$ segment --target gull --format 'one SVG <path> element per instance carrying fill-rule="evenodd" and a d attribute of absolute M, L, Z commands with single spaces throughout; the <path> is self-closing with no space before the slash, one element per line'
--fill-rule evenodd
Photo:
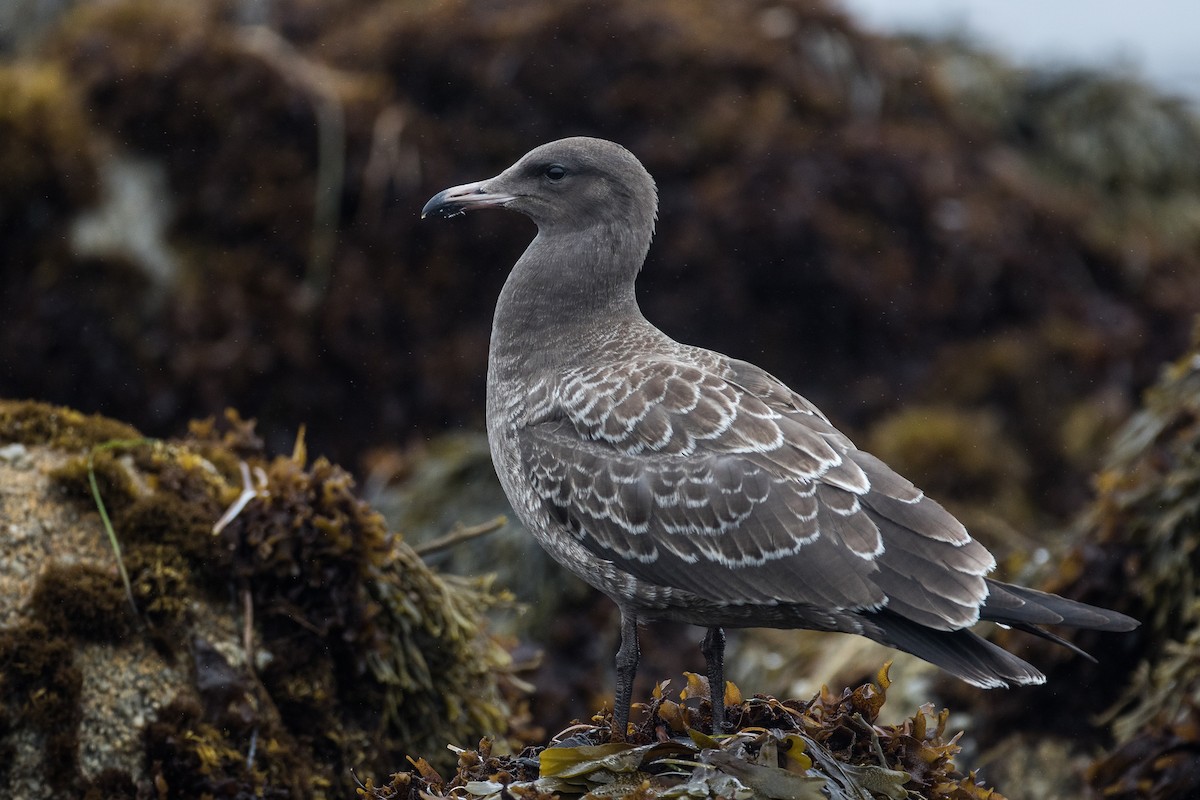
<path fill-rule="evenodd" d="M 1129 616 L 988 577 L 996 561 L 953 515 L 878 458 L 856 447 L 818 408 L 772 375 L 749 362 L 677 342 L 645 319 L 635 298 L 634 285 L 650 246 L 657 215 L 657 191 L 650 175 L 628 149 L 600 138 L 573 137 L 538 146 L 496 177 L 443 190 L 428 201 L 421 215 L 449 217 L 492 206 L 522 213 L 537 223 L 537 235 L 511 270 L 498 299 L 491 336 L 487 380 L 487 429 L 494 466 L 513 510 L 536 539 L 558 562 L 612 599 L 621 611 L 621 643 L 616 656 L 614 735 L 626 736 L 639 653 L 638 620 L 657 619 L 702 626 L 715 734 L 724 730 L 724 627 L 798 628 L 856 634 L 913 654 L 981 688 L 1043 683 L 1041 671 L 970 630 L 981 619 L 1020 629 L 1081 651 L 1041 625 L 1126 632 L 1139 624 Z"/>

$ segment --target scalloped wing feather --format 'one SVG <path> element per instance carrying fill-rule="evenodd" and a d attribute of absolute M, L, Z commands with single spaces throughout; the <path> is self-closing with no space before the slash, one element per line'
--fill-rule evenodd
<path fill-rule="evenodd" d="M 573 371 L 556 386 L 540 385 L 530 396 L 528 424 L 518 432 L 522 457 L 536 492 L 587 549 L 650 584 L 685 590 L 720 604 L 824 604 L 837 609 L 876 609 L 885 605 L 910 618 L 947 631 L 974 623 L 989 590 L 981 576 L 995 565 L 989 553 L 970 538 L 956 519 L 876 458 L 859 450 L 807 401 L 764 372 L 744 362 L 719 362 L 713 370 L 669 358 Z"/>

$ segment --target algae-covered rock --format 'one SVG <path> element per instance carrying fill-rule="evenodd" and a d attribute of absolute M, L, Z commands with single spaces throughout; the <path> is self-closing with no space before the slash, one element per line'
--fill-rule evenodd
<path fill-rule="evenodd" d="M 979 763 L 992 777 L 1008 786 L 1024 780 L 1029 771 L 1044 772 L 1046 763 L 1061 764 L 1061 774 L 1077 777 L 1077 782 L 1046 783 L 1036 796 L 1067 800 L 1082 796 L 1100 798 L 1185 798 L 1200 792 L 1194 755 L 1200 723 L 1200 604 L 1195 581 L 1200 523 L 1200 328 L 1189 352 L 1164 367 L 1157 383 L 1145 394 L 1142 407 L 1114 436 L 1109 453 L 1095 479 L 1096 499 L 1069 532 L 1076 543 L 1039 568 L 1042 588 L 1092 604 L 1119 610 L 1142 621 L 1141 628 L 1121 636 L 1080 630 L 1070 640 L 1096 657 L 1092 661 L 1044 642 L 1024 641 L 1021 654 L 1047 672 L 1047 685 L 973 698 L 958 690 L 954 695 L 975 715 L 971 735 L 983 749 Z M 1006 649 L 1018 644 L 1017 637 L 1000 631 Z M 1036 709 L 1037 727 L 1030 729 L 1031 709 Z"/>
<path fill-rule="evenodd" d="M 378 451 L 366 482 L 370 501 L 440 573 L 468 576 L 494 573 L 496 585 L 512 592 L 523 613 L 502 615 L 495 622 L 495 629 L 520 641 L 513 657 L 533 667 L 525 677 L 537 688 L 528 703 L 535 725 L 553 731 L 585 716 L 611 698 L 613 657 L 619 645 L 619 611 L 613 603 L 557 564 L 517 519 L 495 477 L 485 435 L 481 433 L 445 434 L 410 446 L 403 451 Z M 648 620 L 641 643 L 641 671 L 635 682 L 648 690 L 655 676 L 675 674 L 697 663 L 703 628 Z M 502 528 L 447 548 L 439 544 L 456 537 L 446 531 L 488 530 L 500 516 L 506 521 Z M 730 632 L 734 651 L 738 651 L 739 632 Z M 735 670 L 742 664 L 740 654 L 730 665 Z M 866 663 L 876 663 L 877 650 Z"/>
<path fill-rule="evenodd" d="M 1144 407 L 1125 427 L 1097 481 L 1100 497 L 1090 523 L 1104 549 L 1077 553 L 1070 589 L 1094 596 L 1119 594 L 1127 611 L 1140 614 L 1145 623 L 1138 652 L 1127 655 L 1126 663 L 1141 658 L 1120 700 L 1107 715 L 1119 746 L 1093 766 L 1088 779 L 1097 796 L 1120 798 L 1182 798 L 1200 794 L 1200 777 L 1194 752 L 1200 747 L 1200 590 L 1194 577 L 1200 570 L 1200 325 L 1190 352 L 1165 368 L 1159 381 L 1146 395 Z M 1122 592 L 1105 591 L 1105 577 L 1120 581 Z"/>
<path fill-rule="evenodd" d="M 127 425 L 42 404 L 4 401 L 0 411 L 0 642 L 0 795 L 25 799 L 91 792 L 157 797 L 244 796 L 299 798 L 347 796 L 353 791 L 352 771 L 374 771 L 412 751 L 429 752 L 435 759 L 447 741 L 472 741 L 482 734 L 505 736 L 510 715 L 509 654 L 486 634 L 483 612 L 503 599 L 483 581 L 441 577 L 426 566 L 354 492 L 350 475 L 321 457 L 309 463 L 301 439 L 291 457 L 267 458 L 250 424 L 231 415 L 226 423 L 198 422 L 184 439 L 148 440 Z"/>
<path fill-rule="evenodd" d="M 502 517 L 505 526 L 466 546 L 440 547 L 425 555 L 425 561 L 445 573 L 466 576 L 494 573 L 498 584 L 507 588 L 526 609 L 520 616 L 507 618 L 525 630 L 550 627 L 564 604 L 577 604 L 591 596 L 583 581 L 561 569 L 516 518 L 496 478 L 486 437 L 481 433 L 445 434 L 410 446 L 391 468 L 396 472 L 391 484 L 376 491 L 370 500 L 396 530 L 403 530 L 407 541 L 422 550 L 438 541 L 457 526 L 479 526 Z"/>

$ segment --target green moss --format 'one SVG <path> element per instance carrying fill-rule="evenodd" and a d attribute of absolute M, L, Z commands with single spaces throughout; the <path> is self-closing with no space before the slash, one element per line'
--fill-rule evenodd
<path fill-rule="evenodd" d="M 42 571 L 29 602 L 30 620 L 0 631 L 0 739 L 6 728 L 29 727 L 45 735 L 42 759 L 47 785 L 59 791 L 72 790 L 81 785 L 78 768 L 79 726 L 82 716 L 80 704 L 83 677 L 72 657 L 78 641 L 120 643 L 134 632 L 134 618 L 115 570 L 102 570 L 88 565 L 51 563 Z M 90 796 L 122 797 L 114 788 L 115 773 L 103 781 L 89 785 Z"/>
<path fill-rule="evenodd" d="M 0 443 L 16 442 L 29 446 L 44 445 L 65 451 L 78 451 L 110 441 L 141 438 L 141 434 L 131 426 L 97 415 L 87 415 L 69 408 L 31 401 L 7 401 L 0 401 Z"/>
<path fill-rule="evenodd" d="M 125 558 L 133 595 L 140 615 L 145 619 L 151 630 L 175 643 L 181 642 L 184 624 L 189 620 L 190 606 L 196 594 L 194 569 L 173 547 L 161 545 L 148 544 L 130 549 Z"/>
<path fill-rule="evenodd" d="M 169 658 L 221 658 L 211 647 L 202 654 L 192 623 L 197 602 L 227 604 L 232 595 L 252 632 L 251 668 L 223 664 L 217 672 L 227 677 L 219 687 L 199 684 L 200 704 L 182 699 L 162 713 L 147 734 L 147 760 L 175 798 L 242 792 L 249 796 L 318 798 L 337 788 L 352 793 L 349 769 L 377 769 L 395 754 L 506 730 L 508 706 L 498 687 L 510 657 L 484 630 L 482 612 L 500 601 L 485 583 L 438 577 L 389 531 L 381 516 L 357 496 L 351 474 L 323 458 L 308 464 L 301 439 L 293 456 L 267 459 L 251 423 L 230 412 L 222 422 L 198 422 L 187 439 L 171 442 L 141 440 L 132 430 L 48 407 L 21 407 L 7 418 L 28 420 L 42 439 L 69 443 L 75 456 L 52 472 L 58 486 L 84 511 L 97 508 L 88 481 L 88 455 L 126 567 L 139 617 L 137 626 L 115 570 L 82 565 L 47 567 L 30 603 L 34 626 L 5 634 L 12 640 L 0 650 L 31 666 L 5 675 L 5 713 L 12 724 L 38 724 L 55 731 L 48 741 L 47 776 L 83 791 L 100 791 L 77 775 L 73 748 L 77 733 L 70 714 L 78 715 L 78 674 L 68 662 L 77 641 L 120 642 L 130 635 L 147 636 L 162 655 Z M 243 464 L 259 490 L 216 535 L 213 525 L 241 494 Z M 67 658 L 57 679 L 45 666 L 55 657 Z M 111 445 L 111 433 L 129 444 Z"/>
<path fill-rule="evenodd" d="M 71 785 L 77 773 L 78 728 L 81 718 L 79 703 L 83 677 L 73 662 L 73 644 L 40 622 L 34 622 L 0 631 L 0 703 L 10 726 L 28 725 L 45 736 L 44 757 L 47 783 L 53 788 L 61 789 Z"/>
<path fill-rule="evenodd" d="M 131 553 L 142 546 L 168 549 L 183 559 L 195 570 L 216 572 L 229 563 L 228 555 L 212 532 L 214 522 L 220 516 L 221 510 L 210 496 L 202 502 L 188 502 L 175 492 L 160 489 L 122 504 L 120 510 L 113 514 L 114 525 L 122 534 L 123 546 Z"/>
<path fill-rule="evenodd" d="M 268 623 L 342 639 L 368 646 L 376 639 L 372 621 L 377 611 L 363 583 L 386 560 L 392 540 L 381 517 L 355 495 L 351 475 L 323 458 L 307 468 L 302 452 L 295 458 L 276 458 L 265 466 L 267 493 L 245 507 L 220 536 L 233 555 L 233 578 L 247 581 Z"/>
<path fill-rule="evenodd" d="M 309 719 L 328 703 L 369 704 L 383 717 L 388 737 L 416 749 L 506 728 L 507 706 L 497 687 L 496 676 L 511 667 L 507 653 L 480 632 L 481 613 L 499 600 L 486 583 L 436 575 L 407 547 L 390 535 L 381 516 L 354 495 L 351 475 L 322 458 L 307 466 L 301 444 L 291 458 L 276 458 L 266 465 L 268 496 L 249 504 L 220 535 L 233 553 L 233 569 L 252 593 L 267 647 L 278 659 L 262 675 L 283 708 L 305 709 Z M 305 677 L 328 669 L 316 666 L 329 658 L 333 680 Z M 364 672 L 372 676 L 371 682 L 358 679 Z"/>
<path fill-rule="evenodd" d="M 89 565 L 63 565 L 55 563 L 47 567 L 42 573 L 32 595 L 30 607 L 34 617 L 58 638 L 73 637 L 84 640 L 118 643 L 130 634 L 134 628 L 131 609 L 116 570 L 102 570 Z"/>

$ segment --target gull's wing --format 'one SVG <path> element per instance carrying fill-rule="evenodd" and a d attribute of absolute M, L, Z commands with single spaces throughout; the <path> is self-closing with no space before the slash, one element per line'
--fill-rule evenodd
<path fill-rule="evenodd" d="M 575 371 L 555 383 L 539 385 L 528 398 L 527 424 L 517 432 L 525 473 L 555 519 L 593 553 L 650 584 L 684 590 L 721 605 L 805 605 L 832 611 L 883 609 L 924 625 L 948 631 L 974 624 L 989 591 L 984 577 L 995 561 L 950 514 L 877 459 L 858 449 L 812 406 L 770 375 L 744 362 L 721 360 L 711 370 L 663 357 Z"/>

